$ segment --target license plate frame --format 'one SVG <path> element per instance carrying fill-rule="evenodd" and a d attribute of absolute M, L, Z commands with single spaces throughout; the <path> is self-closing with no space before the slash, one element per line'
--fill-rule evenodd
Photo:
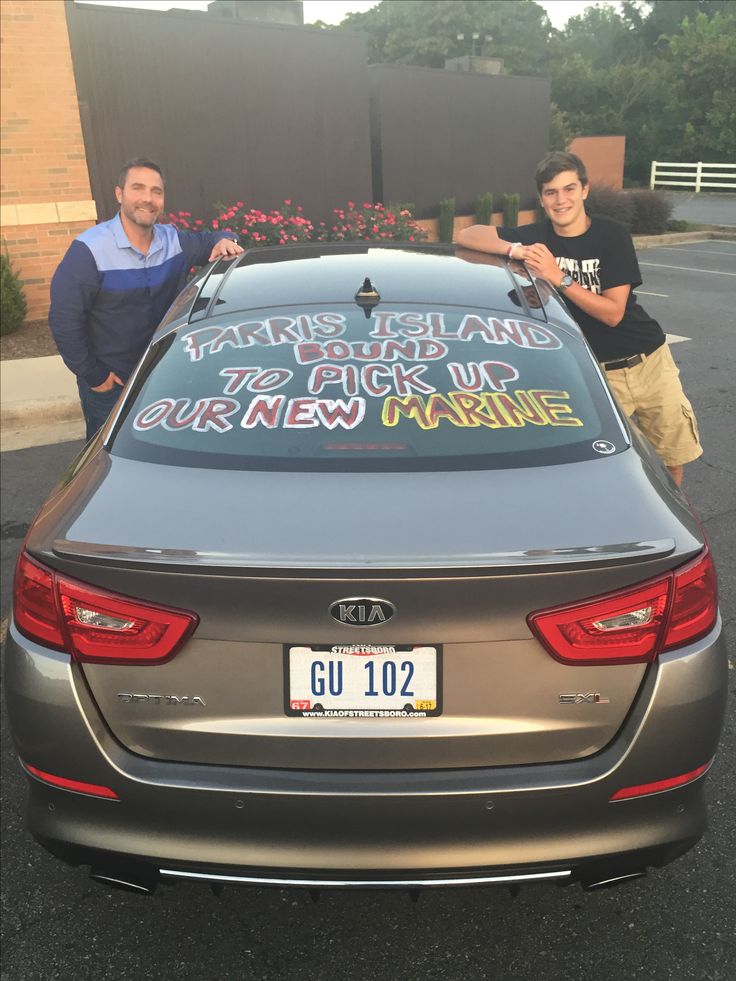
<path fill-rule="evenodd" d="M 366 644 L 344 643 L 283 644 L 284 689 L 284 711 L 286 716 L 294 718 L 341 719 L 359 718 L 367 721 L 400 718 L 432 718 L 442 715 L 442 646 L 434 644 Z M 415 696 L 404 698 L 404 707 L 384 705 L 380 692 L 377 699 L 381 704 L 365 703 L 365 696 L 362 704 L 321 705 L 317 700 L 294 697 L 305 693 L 300 690 L 295 691 L 292 682 L 292 651 L 298 660 L 316 659 L 322 656 L 343 662 L 351 672 L 370 661 L 381 667 L 378 678 L 374 670 L 373 678 L 379 685 L 383 680 L 383 663 L 388 660 L 399 663 L 396 669 L 397 683 L 402 676 L 406 678 L 407 672 L 401 670 L 403 663 L 410 660 L 421 667 L 420 675 L 424 682 L 428 670 L 432 671 L 434 679 L 434 699 Z M 358 649 L 370 652 L 366 654 L 357 653 Z M 421 693 L 431 695 L 431 688 Z M 310 702 L 309 708 L 303 706 L 306 701 Z M 430 663 L 433 655 L 433 671 Z M 328 695 L 326 701 L 333 700 Z"/>

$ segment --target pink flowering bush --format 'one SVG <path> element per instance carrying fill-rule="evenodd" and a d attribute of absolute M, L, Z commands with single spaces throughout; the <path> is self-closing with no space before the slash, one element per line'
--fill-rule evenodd
<path fill-rule="evenodd" d="M 380 203 L 365 202 L 362 207 L 348 201 L 346 209 L 333 209 L 334 219 L 328 223 L 320 222 L 316 237 L 318 241 L 420 241 L 426 238 L 427 234 L 412 217 L 409 210 L 396 207 L 387 207 Z"/>
<path fill-rule="evenodd" d="M 257 209 L 243 210 L 238 205 L 225 211 L 220 217 L 219 227 L 235 231 L 239 234 L 243 247 L 274 245 L 283 245 L 310 241 L 313 235 L 314 227 L 311 221 L 303 216 L 301 206 L 293 207 L 290 199 L 283 202 L 281 209 L 264 212 Z"/>
<path fill-rule="evenodd" d="M 168 223 L 173 225 L 177 228 L 187 231 L 200 231 L 211 227 L 204 223 L 202 219 L 193 219 L 190 212 L 180 211 L 176 213 L 173 212 L 167 213 Z"/>
<path fill-rule="evenodd" d="M 244 202 L 238 201 L 234 205 L 218 207 L 219 215 L 208 221 L 192 217 L 191 212 L 181 211 L 168 214 L 169 223 L 184 231 L 225 230 L 238 234 L 241 245 L 245 248 L 274 245 L 284 245 L 312 241 L 421 241 L 428 236 L 413 219 L 409 210 L 366 202 L 361 208 L 350 201 L 345 209 L 334 209 L 332 222 L 319 222 L 318 228 L 304 215 L 302 207 L 293 205 L 288 198 L 279 210 L 264 212 L 254 208 L 246 210 Z"/>
<path fill-rule="evenodd" d="M 269 245 L 283 245 L 309 241 L 313 238 L 314 227 L 311 221 L 303 216 L 301 206 L 293 206 L 291 200 L 285 200 L 281 209 L 264 212 L 254 209 L 245 210 L 244 202 L 238 201 L 234 205 L 220 208 L 220 213 L 208 223 L 201 219 L 193 219 L 189 212 L 168 213 L 169 220 L 175 227 L 189 231 L 214 230 L 224 230 L 236 233 L 239 237 L 240 243 L 244 248 Z"/>

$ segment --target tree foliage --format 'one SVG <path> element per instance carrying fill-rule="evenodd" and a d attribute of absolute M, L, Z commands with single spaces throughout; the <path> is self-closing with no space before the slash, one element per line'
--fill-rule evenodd
<path fill-rule="evenodd" d="M 512 3 L 499 0 L 384 0 L 366 12 L 348 14 L 339 27 L 365 32 L 369 39 L 369 60 L 375 63 L 388 63 L 443 68 L 445 59 L 470 54 L 473 48 L 472 33 L 477 33 L 479 37 L 475 44 L 475 53 L 504 59 L 507 68 L 514 74 L 540 74 L 540 65 L 546 65 L 546 48 L 552 29 L 545 10 L 533 0 L 516 0 Z M 458 40 L 458 34 L 464 34 L 464 40 Z"/>
<path fill-rule="evenodd" d="M 682 23 L 680 32 L 669 39 L 669 49 L 678 70 L 672 73 L 671 95 L 674 103 L 687 105 L 687 117 L 678 117 L 676 121 L 677 129 L 672 135 L 684 152 L 699 160 L 736 161 L 736 7 L 732 7 L 732 13 L 728 16 L 718 12 L 710 18 L 702 11 L 692 20 L 688 17 Z"/>
<path fill-rule="evenodd" d="M 625 0 L 618 6 L 598 5 L 569 20 L 562 32 L 553 29 L 543 8 L 533 0 L 399 0 L 384 0 L 367 12 L 350 14 L 337 29 L 359 30 L 368 34 L 370 61 L 442 68 L 446 59 L 470 53 L 473 32 L 477 33 L 476 53 L 503 59 L 507 73 L 551 78 L 554 111 L 549 136 L 554 149 L 575 135 L 625 135 L 627 139 L 627 177 L 635 182 L 647 180 L 651 159 L 732 162 L 736 159 L 736 100 L 733 93 L 736 74 L 736 4 L 731 0 Z"/>

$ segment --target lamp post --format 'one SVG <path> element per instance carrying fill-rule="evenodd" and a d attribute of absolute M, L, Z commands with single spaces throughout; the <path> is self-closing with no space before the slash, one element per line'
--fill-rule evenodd
<path fill-rule="evenodd" d="M 471 44 L 471 56 L 476 57 L 476 44 L 480 39 L 481 36 L 479 32 L 473 32 L 470 34 Z M 457 40 L 461 42 L 465 41 L 466 37 L 465 33 L 457 33 Z M 484 38 L 484 43 L 488 43 L 492 41 L 492 35 L 486 34 Z"/>

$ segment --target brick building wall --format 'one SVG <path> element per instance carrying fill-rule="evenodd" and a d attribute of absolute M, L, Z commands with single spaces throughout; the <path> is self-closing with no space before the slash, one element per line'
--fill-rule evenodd
<path fill-rule="evenodd" d="M 618 190 L 623 189 L 623 180 L 625 157 L 625 148 L 626 136 L 608 136 L 578 137 L 572 140 L 568 146 L 569 151 L 576 154 L 583 160 L 591 184 L 610 186 Z"/>
<path fill-rule="evenodd" d="M 0 67 L 2 163 L 0 179 L 0 233 L 4 247 L 23 282 L 28 305 L 27 321 L 45 318 L 48 311 L 50 278 L 72 239 L 95 222 L 96 211 L 90 187 L 63 0 L 2 0 L 0 7 L 0 29 L 3 55 Z"/>

